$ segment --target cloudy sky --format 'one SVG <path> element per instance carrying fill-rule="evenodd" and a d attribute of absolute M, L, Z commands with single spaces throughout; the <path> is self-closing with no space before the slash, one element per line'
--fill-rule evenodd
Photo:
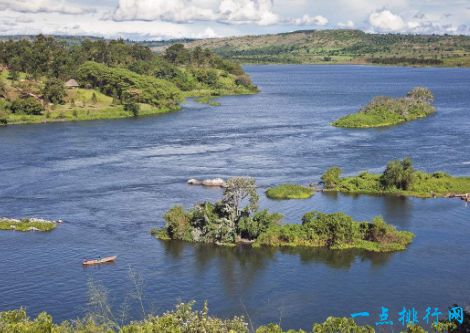
<path fill-rule="evenodd" d="M 51 34 L 92 35 L 108 37 L 120 37 L 140 40 L 145 39 L 194 38 L 227 36 L 284 32 L 305 29 L 355 28 L 370 32 L 461 34 L 470 35 L 470 0 L 278 0 L 0 0 L 0 35 L 44 33 Z"/>

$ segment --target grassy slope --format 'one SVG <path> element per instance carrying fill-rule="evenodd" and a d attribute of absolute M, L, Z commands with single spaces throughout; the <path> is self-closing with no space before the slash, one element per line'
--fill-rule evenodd
<path fill-rule="evenodd" d="M 283 184 L 268 189 L 266 192 L 266 196 L 271 199 L 281 200 L 292 199 L 308 199 L 314 195 L 314 189 L 310 188 L 299 185 L 293 184 Z"/>
<path fill-rule="evenodd" d="M 340 182 L 334 191 L 349 193 L 376 194 L 385 194 L 396 195 L 413 196 L 423 198 L 440 197 L 444 197 L 448 195 L 457 194 L 470 193 L 470 177 L 454 177 L 440 173 L 430 174 L 418 171 L 415 175 L 415 179 L 410 189 L 406 191 L 395 189 L 384 190 L 380 185 L 380 175 L 376 174 L 371 174 L 366 172 L 362 173 L 357 176 L 347 177 L 342 178 Z"/>
<path fill-rule="evenodd" d="M 279 34 L 206 39 L 190 41 L 185 44 L 189 47 L 202 46 L 210 49 L 223 56 L 246 63 L 285 63 L 340 64 L 365 64 L 369 63 L 390 64 L 390 58 L 394 64 L 415 65 L 470 66 L 470 36 L 464 36 L 393 35 L 369 34 L 356 30 L 328 30 L 318 31 L 310 30 Z M 162 45 L 152 48 L 157 51 L 165 49 L 168 45 Z M 404 58 L 400 61 L 392 60 L 395 58 Z M 417 59 L 414 64 L 410 59 Z"/>

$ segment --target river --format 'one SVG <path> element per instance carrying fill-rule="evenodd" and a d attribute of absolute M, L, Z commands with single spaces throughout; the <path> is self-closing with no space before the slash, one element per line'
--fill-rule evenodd
<path fill-rule="evenodd" d="M 131 269 L 143 280 L 144 301 L 147 312 L 162 312 L 173 308 L 178 302 L 196 300 L 200 308 L 206 299 L 212 314 L 221 316 L 248 315 L 254 325 L 281 321 L 284 327 L 310 329 L 312 322 L 323 321 L 328 315 L 347 316 L 354 312 L 370 311 L 372 317 L 361 322 L 374 321 L 382 306 L 389 307 L 392 317 L 405 306 L 422 311 L 428 306 L 445 308 L 453 303 L 470 304 L 470 246 L 470 206 L 459 200 L 317 194 L 309 200 L 271 201 L 262 194 L 267 187 L 288 181 L 305 184 L 318 181 L 323 171 L 333 165 L 340 166 L 346 176 L 364 170 L 380 172 L 389 160 L 411 156 L 417 169 L 470 176 L 470 69 L 286 65 L 244 67 L 262 91 L 257 95 L 220 97 L 221 107 L 212 107 L 188 101 L 181 111 L 154 117 L 131 119 L 0 127 L 0 216 L 17 217 L 32 216 L 66 221 L 51 233 L 0 232 L 0 311 L 25 306 L 32 315 L 44 310 L 52 314 L 57 321 L 83 316 L 87 310 L 88 284 L 103 285 L 108 291 L 109 301 L 116 310 L 124 303 L 129 305 L 129 319 L 140 319 L 142 315 L 132 294 Z M 358 220 L 367 220 L 379 214 L 400 229 L 413 231 L 417 237 L 406 251 L 387 254 L 319 249 L 252 249 L 248 247 L 226 248 L 154 240 L 149 233 L 151 227 L 163 226 L 162 214 L 175 203 L 189 206 L 196 202 L 219 199 L 222 190 L 187 186 L 187 178 L 226 177 L 244 175 L 255 177 L 260 188 L 261 207 L 284 213 L 286 222 L 298 223 L 305 212 L 312 210 L 327 212 L 343 211 Z M 436 97 L 437 114 L 392 128 L 356 130 L 333 128 L 329 123 L 346 114 L 354 112 L 376 95 L 401 96 L 417 85 L 431 87 Z M 81 264 L 82 257 L 118 255 L 116 264 L 84 269 Z"/>

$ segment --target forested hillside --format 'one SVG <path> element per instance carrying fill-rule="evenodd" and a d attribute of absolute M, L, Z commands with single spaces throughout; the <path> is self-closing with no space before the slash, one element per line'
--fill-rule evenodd
<path fill-rule="evenodd" d="M 209 50 L 197 47 L 189 51 L 181 44 L 176 44 L 170 47 L 161 55 L 157 55 L 144 45 L 116 40 L 75 40 L 71 43 L 51 37 L 38 36 L 33 39 L 8 40 L 0 42 L 0 124 L 15 123 L 115 118 L 159 113 L 177 109 L 185 96 L 217 96 L 231 94 L 242 94 L 256 92 L 256 88 L 238 63 L 227 61 Z"/>
<path fill-rule="evenodd" d="M 371 34 L 356 30 L 307 30 L 280 34 L 209 39 L 186 41 L 185 45 L 190 48 L 199 47 L 209 48 L 221 56 L 247 63 L 313 63 L 370 64 L 431 66 L 470 66 L 470 36 L 430 35 L 376 34 Z M 167 45 L 160 44 L 151 45 L 155 51 L 163 51 Z"/>

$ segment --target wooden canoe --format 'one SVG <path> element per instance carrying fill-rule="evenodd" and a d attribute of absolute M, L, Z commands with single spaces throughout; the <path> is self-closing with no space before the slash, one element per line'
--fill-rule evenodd
<path fill-rule="evenodd" d="M 116 260 L 117 256 L 108 256 L 110 257 L 105 257 L 100 259 L 96 259 L 84 260 L 82 264 L 86 266 L 92 265 L 96 265 L 101 264 L 114 262 Z"/>

